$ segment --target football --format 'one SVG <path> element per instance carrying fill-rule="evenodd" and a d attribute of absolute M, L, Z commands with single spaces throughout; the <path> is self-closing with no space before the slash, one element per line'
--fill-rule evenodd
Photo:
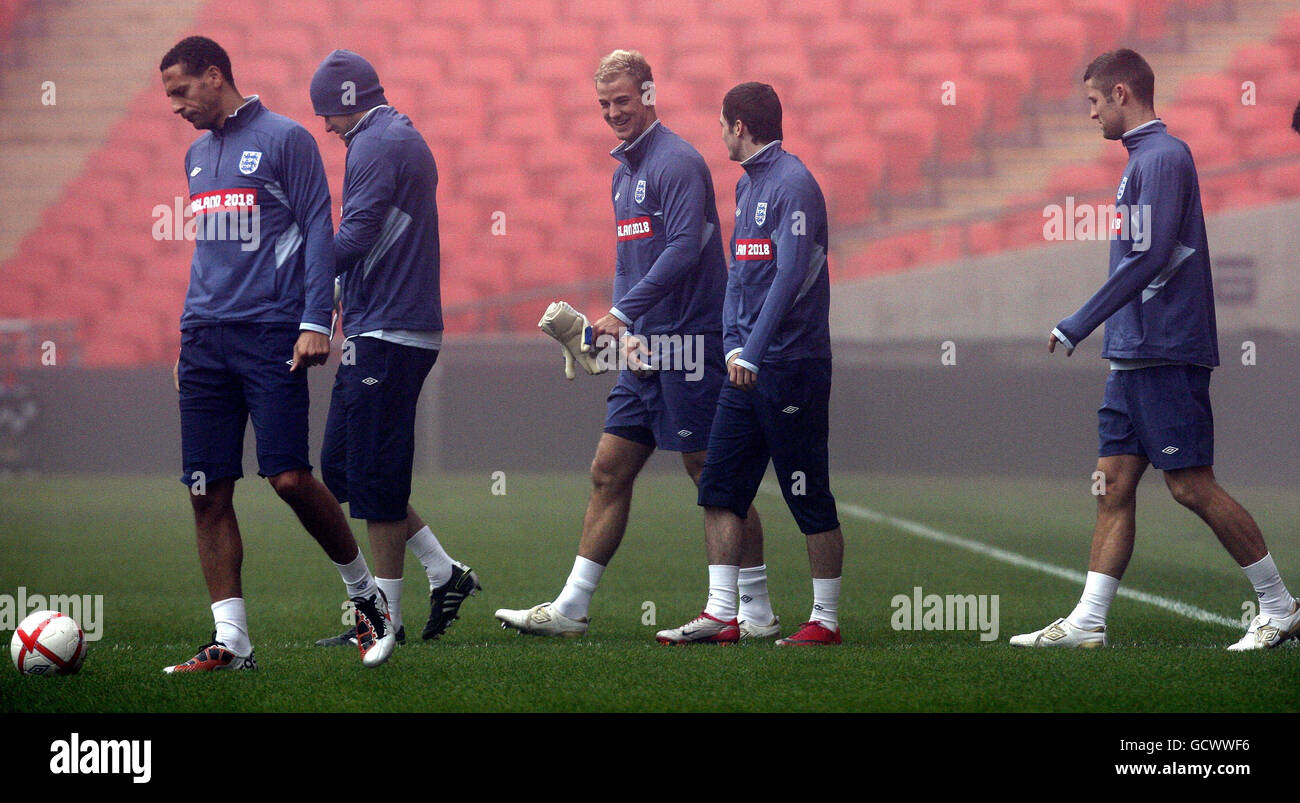
<path fill-rule="evenodd" d="M 20 673 L 28 675 L 66 675 L 76 673 L 81 667 L 86 651 L 86 641 L 83 631 L 76 621 L 62 613 L 46 610 L 32 613 L 19 624 L 11 642 L 11 656 L 15 666 Z"/>

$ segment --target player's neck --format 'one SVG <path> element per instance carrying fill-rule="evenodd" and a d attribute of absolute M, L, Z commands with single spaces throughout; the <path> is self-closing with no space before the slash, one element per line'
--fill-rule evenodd
<path fill-rule="evenodd" d="M 1125 119 L 1125 126 L 1124 131 L 1129 132 L 1154 120 L 1158 119 L 1152 107 L 1135 112 L 1132 116 Z"/>
<path fill-rule="evenodd" d="M 241 94 L 227 86 L 222 95 L 222 105 L 221 114 L 215 126 L 218 129 L 222 129 L 227 118 L 234 114 L 241 107 L 247 102 Z"/>

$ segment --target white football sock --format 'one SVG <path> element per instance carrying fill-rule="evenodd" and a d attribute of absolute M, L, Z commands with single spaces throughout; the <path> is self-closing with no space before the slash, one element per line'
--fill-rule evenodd
<path fill-rule="evenodd" d="M 728 622 L 736 619 L 738 610 L 738 582 L 740 569 L 739 565 L 722 565 L 710 564 L 708 568 L 709 580 L 708 599 L 704 612 L 724 622 Z"/>
<path fill-rule="evenodd" d="M 767 586 L 766 564 L 739 570 L 738 586 L 739 597 L 738 620 L 748 621 L 761 625 L 770 624 L 774 618 Z"/>
<path fill-rule="evenodd" d="M 407 539 L 406 546 L 419 561 L 425 569 L 431 588 L 436 588 L 446 583 L 452 575 L 453 561 L 427 525 Z"/>
<path fill-rule="evenodd" d="M 1266 553 L 1263 558 L 1249 566 L 1241 567 L 1252 584 L 1260 601 L 1260 613 L 1280 617 L 1289 616 L 1294 610 L 1295 600 L 1289 592 L 1281 578 L 1270 553 Z"/>
<path fill-rule="evenodd" d="M 387 600 L 389 612 L 394 632 L 402 628 L 403 624 L 401 603 L 402 589 L 402 578 L 392 579 L 375 577 L 375 583 L 384 594 Z"/>
<path fill-rule="evenodd" d="M 581 556 L 577 556 L 572 570 L 561 593 L 553 603 L 553 607 L 561 614 L 571 619 L 581 620 L 587 617 L 591 599 L 606 567 Z"/>
<path fill-rule="evenodd" d="M 1066 617 L 1066 621 L 1075 627 L 1086 630 L 1095 630 L 1106 625 L 1108 610 L 1118 590 L 1120 580 L 1099 572 L 1089 571 L 1086 577 L 1085 588 L 1075 609 Z"/>
<path fill-rule="evenodd" d="M 833 632 L 838 631 L 838 604 L 842 577 L 835 578 L 812 578 L 814 602 L 810 620 L 818 622 L 828 629 Z"/>
<path fill-rule="evenodd" d="M 214 617 L 216 633 L 215 640 L 222 643 L 233 652 L 242 656 L 249 656 L 252 651 L 251 640 L 249 636 L 244 598 L 234 597 L 211 603 L 211 609 Z"/>
<path fill-rule="evenodd" d="M 378 588 L 362 554 L 358 548 L 357 556 L 350 562 L 346 564 L 334 564 L 338 570 L 346 586 L 349 597 L 356 597 L 369 598 L 377 593 Z"/>

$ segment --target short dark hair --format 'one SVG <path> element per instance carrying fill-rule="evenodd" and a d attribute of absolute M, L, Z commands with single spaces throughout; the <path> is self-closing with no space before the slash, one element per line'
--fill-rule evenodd
<path fill-rule="evenodd" d="M 228 84 L 235 86 L 229 57 L 225 50 L 214 40 L 201 36 L 191 36 L 182 40 L 170 49 L 162 58 L 159 69 L 163 71 L 176 64 L 180 64 L 184 73 L 191 76 L 201 76 L 210 66 L 216 66 Z"/>
<path fill-rule="evenodd" d="M 755 82 L 745 82 L 734 87 L 726 93 L 723 103 L 722 114 L 728 125 L 733 125 L 738 120 L 742 120 L 757 142 L 770 142 L 782 139 L 782 108 L 778 97 L 773 87 L 767 84 Z"/>
<path fill-rule="evenodd" d="M 1293 114 L 1291 124 L 1291 128 L 1299 134 L 1300 134 L 1300 104 L 1298 104 Z"/>
<path fill-rule="evenodd" d="M 1089 64 L 1084 73 L 1083 79 L 1086 83 L 1091 80 L 1097 88 L 1108 96 L 1115 85 L 1122 83 L 1126 85 L 1138 102 L 1148 106 L 1153 105 L 1155 79 L 1153 70 L 1144 58 L 1133 50 L 1125 48 L 1104 53 L 1098 56 Z"/>

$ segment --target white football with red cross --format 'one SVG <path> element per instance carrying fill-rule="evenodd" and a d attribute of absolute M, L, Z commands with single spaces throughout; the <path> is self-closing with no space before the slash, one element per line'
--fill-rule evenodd
<path fill-rule="evenodd" d="M 74 674 L 80 669 L 86 652 L 86 640 L 81 627 L 71 618 L 61 613 L 45 610 L 30 614 L 19 625 L 11 642 L 11 656 L 18 671 L 28 675 Z"/>

